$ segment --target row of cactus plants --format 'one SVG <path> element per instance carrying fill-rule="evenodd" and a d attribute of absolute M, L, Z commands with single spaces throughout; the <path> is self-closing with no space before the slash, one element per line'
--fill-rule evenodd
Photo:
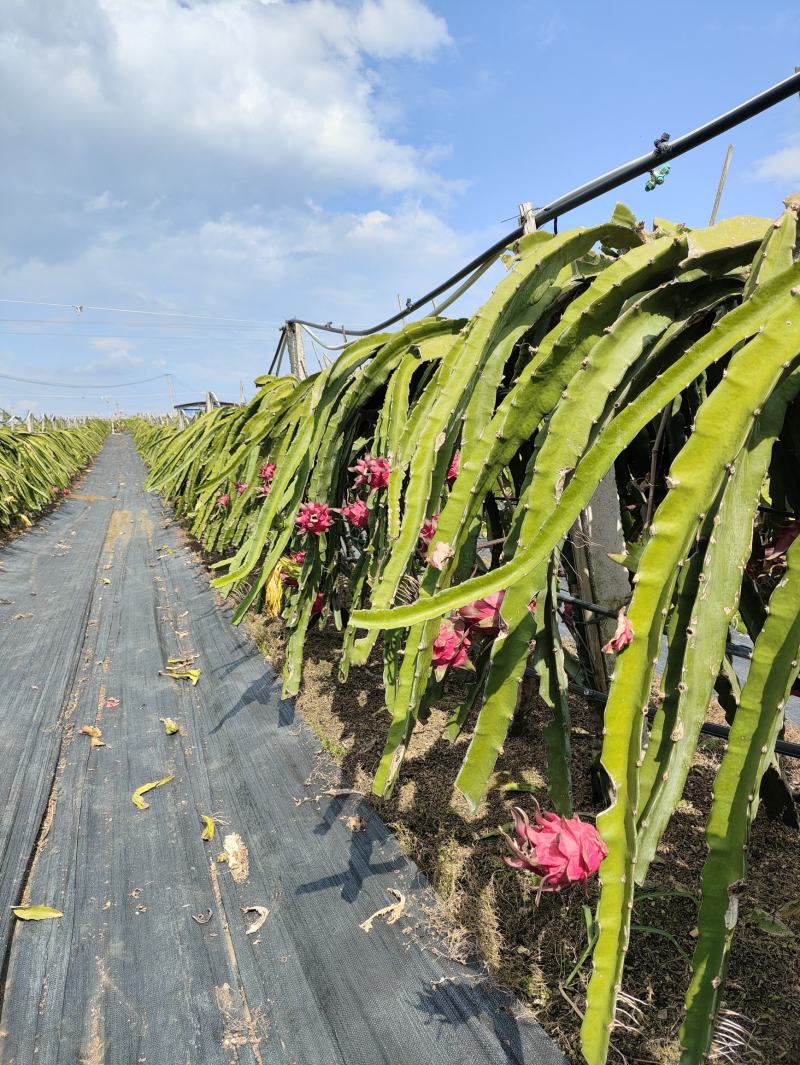
<path fill-rule="evenodd" d="M 108 430 L 107 422 L 92 420 L 82 424 L 68 426 L 49 421 L 39 424 L 33 432 L 22 422 L 0 426 L 0 535 L 13 529 L 29 526 L 34 518 L 69 490 L 70 481 L 83 469 L 99 450 Z"/>
<path fill-rule="evenodd" d="M 783 707 L 797 675 L 800 640 L 800 521 L 800 277 L 796 201 L 775 221 L 741 216 L 698 231 L 658 219 L 649 231 L 621 204 L 603 225 L 523 237 L 505 256 L 507 273 L 485 305 L 468 321 L 430 317 L 397 331 L 355 341 L 329 368 L 305 380 L 264 376 L 250 404 L 209 411 L 184 428 L 137 421 L 131 427 L 151 470 L 149 486 L 168 497 L 215 560 L 218 588 L 238 594 L 237 621 L 251 608 L 283 614 L 290 631 L 284 681 L 287 696 L 298 692 L 307 627 L 331 619 L 342 634 L 341 677 L 381 646 L 389 727 L 373 790 L 386 797 L 396 784 L 414 727 L 438 696 L 447 669 L 471 669 L 466 696 L 446 728 L 450 740 L 467 730 L 471 738 L 455 784 L 474 809 L 486 792 L 531 672 L 553 716 L 544 733 L 552 806 L 564 818 L 572 814 L 568 677 L 581 668 L 562 641 L 557 586 L 565 537 L 605 473 L 615 469 L 621 502 L 632 597 L 606 650 L 617 657 L 603 723 L 602 764 L 611 801 L 596 820 L 602 839 L 597 931 L 582 1034 L 584 1056 L 591 1065 L 605 1063 L 617 1017 L 634 897 L 682 794 L 709 703 L 716 691 L 733 725 L 711 804 L 697 945 L 681 1035 L 685 1065 L 701 1062 L 713 1047 L 748 832 L 783 723 Z M 756 641 L 749 678 L 740 689 L 725 648 L 732 626 Z M 655 682 L 660 690 L 649 739 L 645 724 Z M 668 649 L 660 679 L 655 670 L 665 640 Z"/>

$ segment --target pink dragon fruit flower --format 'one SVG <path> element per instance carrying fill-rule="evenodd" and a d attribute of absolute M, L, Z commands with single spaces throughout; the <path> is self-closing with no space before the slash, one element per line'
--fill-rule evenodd
<path fill-rule="evenodd" d="M 312 617 L 320 615 L 324 609 L 325 599 L 323 592 L 319 592 L 315 598 L 314 602 L 311 609 L 311 615 Z"/>
<path fill-rule="evenodd" d="M 260 479 L 267 484 L 271 484 L 274 479 L 276 472 L 276 464 L 267 462 L 263 464 L 260 469 L 259 474 Z"/>
<path fill-rule="evenodd" d="M 236 483 L 236 490 L 239 495 L 244 494 L 248 488 L 248 483 Z"/>
<path fill-rule="evenodd" d="M 349 470 L 357 474 L 354 480 L 354 488 L 363 485 L 368 485 L 371 492 L 387 487 L 391 470 L 391 464 L 387 458 L 375 457 L 368 453 L 364 457 L 358 460 Z"/>
<path fill-rule="evenodd" d="M 623 608 L 618 611 L 617 627 L 614 635 L 602 648 L 603 653 L 619 653 L 633 641 L 633 630 L 632 625 Z"/>
<path fill-rule="evenodd" d="M 467 630 L 460 624 L 445 620 L 441 624 L 433 645 L 433 657 L 432 662 L 436 679 L 441 680 L 444 676 L 448 668 L 457 668 L 474 669 L 467 653 L 470 645 L 470 639 Z"/>
<path fill-rule="evenodd" d="M 296 520 L 297 525 L 305 532 L 319 536 L 326 532 L 333 524 L 333 514 L 331 509 L 327 504 L 310 502 L 301 505 Z"/>
<path fill-rule="evenodd" d="M 391 466 L 390 462 L 387 458 L 379 457 L 372 460 L 370 475 L 370 491 L 376 491 L 388 487 L 391 470 Z"/>
<path fill-rule="evenodd" d="M 229 493 L 224 493 L 219 496 L 217 500 L 217 504 L 218 508 L 223 509 L 229 507 L 230 503 L 230 497 Z"/>
<path fill-rule="evenodd" d="M 291 561 L 299 565 L 304 565 L 306 558 L 306 550 L 300 550 L 290 555 Z"/>
<path fill-rule="evenodd" d="M 457 616 L 469 631 L 471 635 L 495 638 L 505 627 L 500 614 L 505 592 L 501 590 L 484 598 L 477 600 L 462 607 L 457 611 Z"/>
<path fill-rule="evenodd" d="M 369 515 L 368 509 L 364 501 L 359 499 L 348 505 L 338 510 L 351 524 L 360 529 L 365 529 L 368 527 Z"/>
<path fill-rule="evenodd" d="M 502 833 L 514 856 L 503 859 L 510 867 L 535 874 L 540 877 L 537 899 L 543 891 L 555 891 L 572 883 L 586 884 L 590 876 L 596 873 L 607 854 L 607 847 L 594 826 L 582 821 L 578 817 L 568 818 L 552 813 L 542 815 L 537 803 L 535 815 L 536 824 L 532 826 L 526 812 L 517 807 L 513 808 L 516 839 Z"/>
<path fill-rule="evenodd" d="M 457 478 L 459 473 L 460 451 L 456 451 L 453 456 L 452 460 L 447 472 L 446 479 L 451 485 Z"/>
<path fill-rule="evenodd" d="M 439 518 L 439 514 L 435 514 L 424 521 L 420 533 L 419 538 L 426 547 L 432 541 L 436 534 Z"/>

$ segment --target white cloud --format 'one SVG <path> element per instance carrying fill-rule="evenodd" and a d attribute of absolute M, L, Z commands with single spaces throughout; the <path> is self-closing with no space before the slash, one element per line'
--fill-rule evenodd
<path fill-rule="evenodd" d="M 437 48 L 451 43 L 445 20 L 433 14 L 426 5 L 418 0 L 365 0 L 356 17 L 356 38 L 363 49 L 376 56 L 386 58 L 396 58 L 406 56 L 418 59 L 425 59 Z"/>
<path fill-rule="evenodd" d="M 481 237 L 462 238 L 442 218 L 447 203 L 464 185 L 441 175 L 448 148 L 404 132 L 406 116 L 382 97 L 381 71 L 393 62 L 422 63 L 450 45 L 446 22 L 421 0 L 102 0 L 3 0 L 3 27 L 0 31 L 0 95 L 16 102 L 0 116 L 0 136 L 15 167 L 0 169 L 0 194 L 11 209 L 0 235 L 0 282 L 11 297 L 122 307 L 174 310 L 274 321 L 296 314 L 366 325 L 394 309 L 397 295 L 414 297 L 477 251 Z M 187 329 L 143 319 L 134 342 L 113 335 L 50 347 L 54 371 L 71 362 L 77 372 L 144 376 L 131 368 L 165 367 L 207 388 L 263 370 L 270 339 L 241 330 L 223 344 L 224 329 L 197 330 L 191 343 Z M 27 337 L 14 349 L 23 363 L 37 340 Z"/>
<path fill-rule="evenodd" d="M 783 148 L 759 160 L 756 165 L 755 174 L 757 179 L 771 181 L 785 185 L 800 182 L 800 135 L 794 135 Z M 794 188 L 785 188 L 786 193 L 796 191 Z"/>
<path fill-rule="evenodd" d="M 119 210 L 127 206 L 127 201 L 115 199 L 107 189 L 102 194 L 88 199 L 84 205 L 84 211 L 91 213 L 99 211 Z"/>

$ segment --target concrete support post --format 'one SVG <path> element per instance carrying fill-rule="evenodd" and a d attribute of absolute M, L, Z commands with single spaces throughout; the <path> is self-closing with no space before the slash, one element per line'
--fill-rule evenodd
<path fill-rule="evenodd" d="M 301 380 L 308 376 L 306 368 L 304 346 L 302 334 L 302 327 L 293 320 L 286 323 L 286 336 L 289 353 L 290 369 L 291 374 Z"/>

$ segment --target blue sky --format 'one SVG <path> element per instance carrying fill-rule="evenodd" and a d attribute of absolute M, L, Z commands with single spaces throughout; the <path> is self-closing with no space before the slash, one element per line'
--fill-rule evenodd
<path fill-rule="evenodd" d="M 0 34 L 0 92 L 7 103 L 0 120 L 5 159 L 0 176 L 5 217 L 0 232 L 0 374 L 61 383 L 54 387 L 0 379 L 0 408 L 65 413 L 165 409 L 165 379 L 113 389 L 104 386 L 172 373 L 179 402 L 209 390 L 232 399 L 268 366 L 281 320 L 295 315 L 365 326 L 387 315 L 406 297 L 419 295 L 509 229 L 520 199 L 540 204 L 644 151 L 661 132 L 679 135 L 793 72 L 800 59 L 800 24 L 795 3 L 694 2 L 545 4 L 528 0 L 61 0 L 4 0 Z M 647 221 L 657 214 L 699 226 L 707 223 L 727 144 L 736 146 L 720 214 L 777 215 L 784 195 L 800 190 L 800 100 L 795 98 L 675 162 L 665 186 L 648 195 L 642 179 L 567 216 L 560 226 L 601 220 L 621 198 Z M 489 279 L 460 308 L 469 312 L 489 287 Z"/>

